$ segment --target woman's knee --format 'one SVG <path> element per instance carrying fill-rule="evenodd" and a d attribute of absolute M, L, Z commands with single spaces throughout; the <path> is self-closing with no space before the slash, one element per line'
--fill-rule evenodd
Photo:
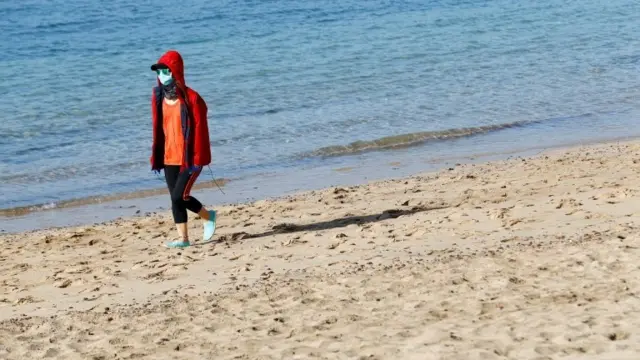
<path fill-rule="evenodd" d="M 172 192 L 171 197 L 171 199 L 173 206 L 179 206 L 184 207 L 185 200 L 183 198 L 182 194 L 173 194 Z"/>

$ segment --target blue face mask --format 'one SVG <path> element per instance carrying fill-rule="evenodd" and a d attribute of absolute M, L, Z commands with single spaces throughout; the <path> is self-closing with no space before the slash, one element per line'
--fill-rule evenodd
<path fill-rule="evenodd" d="M 164 85 L 169 85 L 173 80 L 172 74 L 171 73 L 169 69 L 161 69 L 157 71 L 159 81 Z"/>

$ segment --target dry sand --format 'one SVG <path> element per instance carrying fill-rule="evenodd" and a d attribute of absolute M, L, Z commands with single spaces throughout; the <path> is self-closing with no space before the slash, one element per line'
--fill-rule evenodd
<path fill-rule="evenodd" d="M 464 165 L 432 174 L 353 187 L 305 193 L 286 198 L 220 208 L 218 236 L 221 242 L 177 251 L 160 246 L 174 233 L 168 212 L 97 225 L 0 236 L 0 358 L 17 359 L 461 359 L 640 359 L 640 198 L 640 141 L 587 147 L 480 165 Z M 199 233 L 199 224 L 192 222 L 192 233 Z"/>

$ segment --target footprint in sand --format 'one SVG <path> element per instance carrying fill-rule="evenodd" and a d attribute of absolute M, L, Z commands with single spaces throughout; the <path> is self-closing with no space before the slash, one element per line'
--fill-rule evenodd
<path fill-rule="evenodd" d="M 495 209 L 488 211 L 488 212 L 490 219 L 494 220 L 499 219 L 504 219 L 508 217 L 508 214 L 513 207 L 509 208 L 505 208 Z"/>
<path fill-rule="evenodd" d="M 59 288 L 63 288 L 63 289 L 68 287 L 74 282 L 70 279 L 61 279 L 55 283 L 54 286 Z"/>
<path fill-rule="evenodd" d="M 561 199 L 559 203 L 555 206 L 556 209 L 560 209 L 568 207 L 576 208 L 577 207 L 581 207 L 583 204 L 575 199 L 571 198 L 567 198 L 569 199 Z"/>

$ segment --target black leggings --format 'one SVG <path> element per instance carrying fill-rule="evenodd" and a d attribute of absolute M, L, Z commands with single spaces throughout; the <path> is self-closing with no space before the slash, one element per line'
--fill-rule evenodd
<path fill-rule="evenodd" d="M 195 198 L 189 195 L 192 187 L 200 173 L 200 171 L 195 171 L 191 173 L 187 170 L 180 172 L 180 166 L 167 165 L 164 170 L 165 176 L 172 202 L 172 209 L 174 220 L 176 224 L 186 223 L 188 219 L 187 209 L 195 213 L 199 213 L 204 206 Z"/>

